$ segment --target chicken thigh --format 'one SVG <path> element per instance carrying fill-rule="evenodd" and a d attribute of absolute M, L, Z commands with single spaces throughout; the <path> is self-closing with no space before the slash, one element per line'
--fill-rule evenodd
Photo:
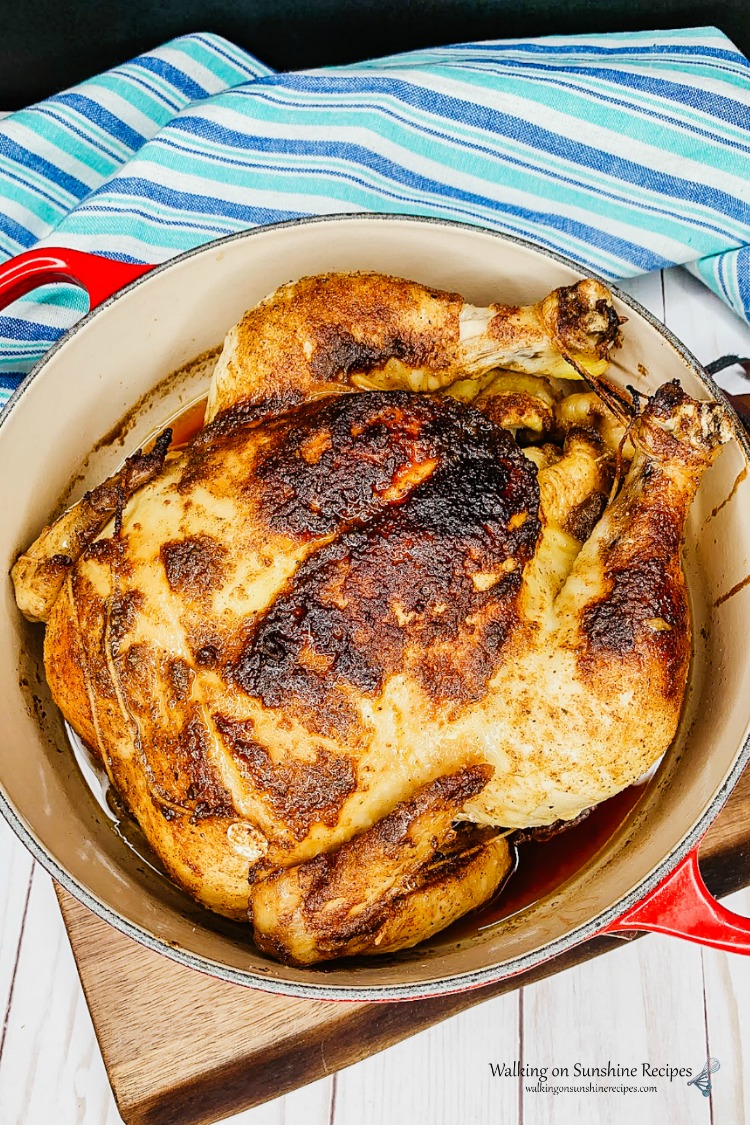
<path fill-rule="evenodd" d="M 680 555 L 685 518 L 701 476 L 733 430 L 720 405 L 693 401 L 675 384 L 664 385 L 639 411 L 602 376 L 620 324 L 605 288 L 593 280 L 556 291 L 535 307 L 474 309 L 459 297 L 377 274 L 313 277 L 283 288 L 249 313 L 229 335 L 211 383 L 206 427 L 181 451 L 168 453 L 164 437 L 45 531 L 13 568 L 19 605 L 31 617 L 47 621 L 45 661 L 53 696 L 71 725 L 100 757 L 118 792 L 175 880 L 209 908 L 233 918 L 250 916 L 260 948 L 296 964 L 412 946 L 493 895 L 512 867 L 503 831 L 569 820 L 635 781 L 668 748 L 679 718 L 690 658 L 690 619 Z M 620 417 L 604 408 L 586 429 L 560 388 L 581 373 L 591 379 Z M 633 457 L 618 495 L 608 503 L 619 467 L 626 429 Z M 564 437 L 562 450 L 542 443 L 524 451 L 513 434 Z"/>

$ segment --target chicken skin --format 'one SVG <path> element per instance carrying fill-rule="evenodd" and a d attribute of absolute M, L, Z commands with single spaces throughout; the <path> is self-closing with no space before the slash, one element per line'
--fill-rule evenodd
<path fill-rule="evenodd" d="M 536 306 L 474 308 L 459 297 L 379 274 L 306 278 L 271 295 L 229 333 L 210 387 L 206 425 L 183 450 L 168 452 L 164 436 L 52 525 L 19 560 L 13 572 L 19 606 L 33 619 L 46 621 L 45 664 L 53 696 L 71 725 L 101 759 L 115 787 L 173 878 L 210 909 L 233 918 L 250 917 L 257 945 L 274 957 L 300 964 L 412 946 L 493 896 L 512 868 L 504 831 L 569 820 L 633 782 L 661 756 L 675 735 L 691 651 L 689 608 L 680 557 L 685 519 L 701 477 L 733 430 L 721 405 L 694 401 L 669 383 L 638 409 L 602 376 L 621 326 L 606 289 L 593 280 L 555 291 Z M 584 411 L 581 374 L 604 396 L 583 428 Z"/>

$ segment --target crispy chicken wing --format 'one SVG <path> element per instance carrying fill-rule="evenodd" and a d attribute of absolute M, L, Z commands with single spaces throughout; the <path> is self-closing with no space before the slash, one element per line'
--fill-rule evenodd
<path fill-rule="evenodd" d="M 90 497 L 45 533 L 13 570 L 20 605 L 48 622 L 44 656 L 53 696 L 72 725 L 100 756 L 116 788 L 173 877 L 205 905 L 232 918 L 250 914 L 259 946 L 280 958 L 306 964 L 344 954 L 385 951 L 412 945 L 493 895 L 511 866 L 502 831 L 568 820 L 636 780 L 666 749 L 675 733 L 690 659 L 690 621 L 680 554 L 685 517 L 702 474 L 732 431 L 720 405 L 694 402 L 672 383 L 619 423 L 602 407 L 593 425 L 564 402 L 577 366 L 597 385 L 620 322 L 599 282 L 582 282 L 526 309 L 478 309 L 410 282 L 367 274 L 304 279 L 253 309 L 229 335 L 210 390 L 209 423 L 181 453 L 171 454 L 133 490 L 123 489 L 95 532 Z M 609 503 L 626 423 L 634 454 L 618 497 Z M 64 567 L 51 561 L 63 541 L 72 546 Z M 524 451 L 512 435 L 522 431 L 539 443 Z"/>

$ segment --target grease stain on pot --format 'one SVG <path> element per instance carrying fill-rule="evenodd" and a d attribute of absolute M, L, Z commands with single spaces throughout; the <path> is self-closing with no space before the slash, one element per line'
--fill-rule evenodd
<path fill-rule="evenodd" d="M 745 480 L 748 474 L 747 466 L 745 466 L 738 475 L 728 496 L 718 505 L 713 509 L 706 523 L 717 516 L 719 512 L 733 500 L 741 483 Z"/>
<path fill-rule="evenodd" d="M 718 607 L 723 604 L 738 593 L 744 588 L 750 584 L 750 574 L 734 585 L 729 591 L 719 597 L 714 603 L 714 607 Z"/>

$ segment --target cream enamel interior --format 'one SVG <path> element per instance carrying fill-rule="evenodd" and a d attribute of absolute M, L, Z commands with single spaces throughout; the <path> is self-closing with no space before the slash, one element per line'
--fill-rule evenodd
<path fill-rule="evenodd" d="M 80 777 L 46 688 L 41 660 L 42 629 L 22 621 L 6 577 L 0 667 L 5 699 L 5 728 L 0 753 L 0 785 L 19 824 L 86 899 L 136 936 L 156 938 L 164 951 L 255 986 L 323 995 L 420 995 L 504 975 L 574 939 L 615 904 L 634 893 L 682 843 L 725 786 L 747 736 L 750 662 L 745 642 L 750 616 L 750 585 L 717 606 L 717 601 L 750 574 L 750 525 L 740 517 L 750 500 L 750 478 L 741 480 L 730 502 L 722 506 L 748 462 L 742 445 L 729 445 L 702 482 L 690 519 L 686 561 L 694 610 L 695 655 L 681 730 L 643 799 L 618 834 L 584 869 L 553 894 L 512 919 L 457 942 L 449 936 L 383 960 L 312 970 L 285 968 L 255 953 L 245 929 L 207 914 L 143 863 L 112 830 Z M 87 321 L 45 360 L 6 417 L 0 431 L 0 474 L 7 487 L 0 538 L 6 574 L 20 549 L 35 536 L 59 502 L 67 482 L 79 474 L 71 499 L 105 478 L 155 428 L 205 391 L 207 371 L 201 364 L 150 394 L 164 376 L 218 343 L 246 309 L 282 283 L 303 275 L 331 270 L 374 269 L 457 291 L 476 304 L 529 302 L 584 275 L 530 247 L 469 227 L 381 217 L 334 219 L 270 228 L 209 246 L 142 280 Z M 645 391 L 676 376 L 694 398 L 712 397 L 690 365 L 654 325 L 623 304 L 628 323 L 612 375 Z M 85 457 L 144 394 L 127 433 Z"/>

